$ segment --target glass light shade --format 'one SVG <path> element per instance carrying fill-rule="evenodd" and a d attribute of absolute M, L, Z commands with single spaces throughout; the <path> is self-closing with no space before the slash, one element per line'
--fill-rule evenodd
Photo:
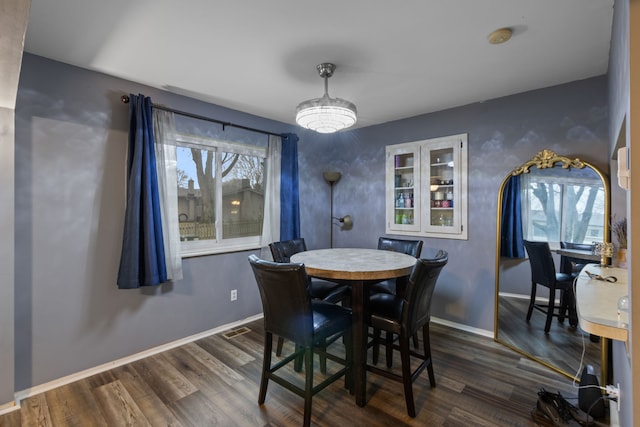
<path fill-rule="evenodd" d="M 318 98 L 302 102 L 297 106 L 296 122 L 302 127 L 313 130 L 320 133 L 333 133 L 351 126 L 355 124 L 357 119 L 357 113 L 355 105 L 348 101 L 338 98 L 331 98 L 326 94 L 322 98 Z"/>

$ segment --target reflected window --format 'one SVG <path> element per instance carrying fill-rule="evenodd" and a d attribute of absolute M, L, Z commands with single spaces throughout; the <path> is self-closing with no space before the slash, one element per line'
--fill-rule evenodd
<path fill-rule="evenodd" d="M 568 178 L 556 176 L 552 173 L 546 176 L 529 174 L 523 174 L 521 178 L 523 231 L 525 240 L 546 241 L 554 245 L 562 241 L 573 243 L 585 243 L 590 244 L 594 241 L 603 241 L 604 233 L 604 189 L 600 181 L 595 181 L 591 178 L 577 176 Z"/>

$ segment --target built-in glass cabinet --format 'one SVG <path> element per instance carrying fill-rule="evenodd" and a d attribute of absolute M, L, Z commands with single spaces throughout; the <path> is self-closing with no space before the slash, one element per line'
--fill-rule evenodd
<path fill-rule="evenodd" d="M 386 234 L 392 234 L 459 239 L 467 239 L 467 134 L 451 136 L 387 146 L 386 151 Z"/>

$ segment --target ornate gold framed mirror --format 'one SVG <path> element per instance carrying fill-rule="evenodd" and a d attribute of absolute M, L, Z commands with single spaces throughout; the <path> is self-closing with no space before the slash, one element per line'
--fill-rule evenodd
<path fill-rule="evenodd" d="M 608 362 L 605 342 L 584 332 L 566 319 L 562 322 L 555 318 L 548 333 L 544 331 L 545 315 L 535 312 L 527 322 L 526 315 L 531 295 L 531 269 L 524 249 L 511 251 L 515 237 L 508 231 L 508 224 L 520 222 L 522 230 L 521 240 L 547 241 L 554 254 L 555 270 L 560 271 L 560 255 L 555 254 L 562 242 L 590 245 L 594 242 L 610 241 L 610 191 L 608 178 L 594 165 L 581 159 L 562 156 L 550 150 L 542 150 L 531 159 L 511 171 L 500 184 L 498 195 L 496 239 L 494 340 L 570 378 L 574 378 L 583 365 L 590 364 L 597 370 Z M 547 289 L 538 288 L 537 298 L 548 299 Z"/>

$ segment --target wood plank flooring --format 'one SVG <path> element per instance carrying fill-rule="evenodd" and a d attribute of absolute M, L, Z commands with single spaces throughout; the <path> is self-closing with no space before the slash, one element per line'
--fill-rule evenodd
<path fill-rule="evenodd" d="M 303 400 L 274 383 L 270 383 L 265 404 L 260 407 L 257 403 L 263 344 L 262 319 L 247 324 L 249 331 L 229 339 L 219 334 L 116 368 L 24 400 L 19 410 L 0 416 L 0 427 L 51 426 L 294 426 L 302 425 Z M 343 381 L 338 381 L 314 396 L 312 425 L 324 426 L 534 426 L 530 413 L 537 400 L 537 393 L 541 387 L 554 392 L 559 391 L 568 399 L 577 397 L 577 391 L 568 379 L 486 338 L 432 323 L 431 340 L 437 386 L 431 389 L 425 371 L 414 384 L 417 418 L 407 416 L 401 384 L 370 373 L 367 377 L 367 405 L 361 408 L 343 387 Z M 328 372 L 338 368 L 329 361 Z M 395 357 L 393 365 L 399 366 L 399 357 Z"/>

